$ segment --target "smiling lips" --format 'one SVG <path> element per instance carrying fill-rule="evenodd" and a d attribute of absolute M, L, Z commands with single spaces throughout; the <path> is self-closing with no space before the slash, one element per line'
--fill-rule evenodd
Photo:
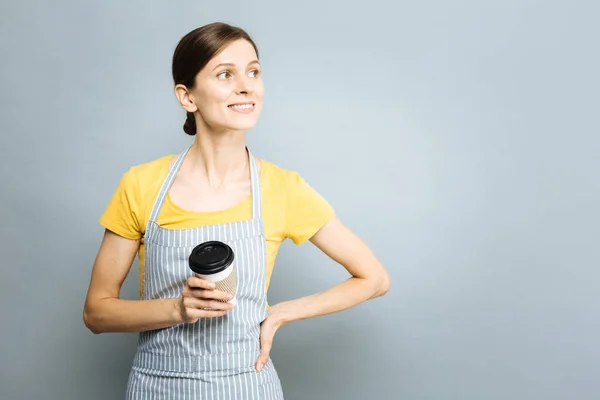
<path fill-rule="evenodd" d="M 247 114 L 253 112 L 254 108 L 254 103 L 235 103 L 237 104 L 232 104 L 227 107 L 236 112 Z"/>

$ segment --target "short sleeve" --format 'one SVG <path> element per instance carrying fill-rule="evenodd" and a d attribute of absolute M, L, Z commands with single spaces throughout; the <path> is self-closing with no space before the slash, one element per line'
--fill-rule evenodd
<path fill-rule="evenodd" d="M 290 239 L 296 244 L 300 244 L 311 238 L 320 229 L 334 216 L 334 208 L 313 188 L 297 173 L 292 173 L 288 179 L 288 187 L 286 213 L 285 236 Z"/>
<path fill-rule="evenodd" d="M 99 223 L 107 229 L 117 234 L 126 238 L 135 240 L 142 238 L 142 231 L 140 221 L 140 197 L 139 186 L 134 175 L 134 171 L 131 169 L 122 176 L 117 188 L 100 218 Z"/>

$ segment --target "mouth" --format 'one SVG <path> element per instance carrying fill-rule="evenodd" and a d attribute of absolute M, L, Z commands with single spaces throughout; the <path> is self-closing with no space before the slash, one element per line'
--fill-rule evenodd
<path fill-rule="evenodd" d="M 229 105 L 228 106 L 231 110 L 242 113 L 249 113 L 253 111 L 254 109 L 255 104 L 251 102 L 247 102 L 245 103 L 237 103 Z"/>

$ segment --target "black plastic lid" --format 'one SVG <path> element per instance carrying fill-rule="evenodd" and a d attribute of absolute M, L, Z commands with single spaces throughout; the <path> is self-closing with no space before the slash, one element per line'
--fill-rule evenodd
<path fill-rule="evenodd" d="M 208 241 L 200 244 L 193 249 L 189 257 L 189 265 L 191 270 L 199 274 L 213 274 L 218 273 L 226 269 L 234 261 L 234 253 L 230 246 L 219 241 Z"/>

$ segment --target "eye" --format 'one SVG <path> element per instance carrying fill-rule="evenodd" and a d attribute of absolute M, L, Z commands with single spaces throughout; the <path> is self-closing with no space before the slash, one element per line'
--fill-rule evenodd
<path fill-rule="evenodd" d="M 231 76 L 231 75 L 229 71 L 223 71 L 217 75 L 217 78 L 220 80 L 225 80 L 230 78 Z"/>
<path fill-rule="evenodd" d="M 255 78 L 259 76 L 260 72 L 258 69 L 254 69 L 249 72 L 250 76 Z"/>

